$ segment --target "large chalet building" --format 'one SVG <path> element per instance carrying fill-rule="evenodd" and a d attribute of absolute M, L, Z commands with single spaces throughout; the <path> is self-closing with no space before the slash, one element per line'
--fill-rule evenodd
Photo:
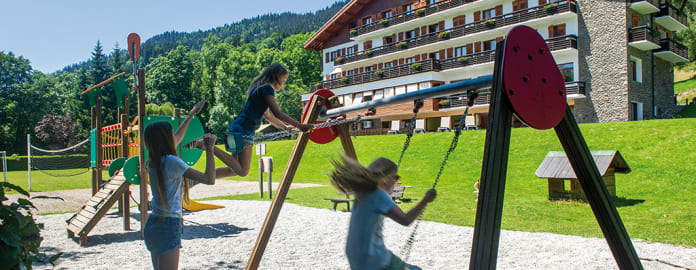
<path fill-rule="evenodd" d="M 352 0 L 305 43 L 304 47 L 318 52 L 322 58 L 323 80 L 309 85 L 310 92 L 301 96 L 305 103 L 316 89 L 329 88 L 345 106 L 492 74 L 496 44 L 501 41 L 512 27 L 526 25 L 536 29 L 546 41 L 566 81 L 567 101 L 579 122 L 602 122 L 638 120 L 669 116 L 676 110 L 673 86 L 673 64 L 687 60 L 687 49 L 672 39 L 675 32 L 686 28 L 686 17 L 670 1 L 658 0 L 599 1 L 595 0 L 559 1 L 535 0 L 377 0 Z M 465 111 L 466 95 L 454 95 L 425 100 L 416 120 L 416 128 L 426 131 L 446 130 L 454 127 Z M 413 103 L 378 108 L 375 115 L 363 118 L 358 126 L 359 134 L 383 134 L 405 129 L 412 116 Z M 467 117 L 467 128 L 486 128 L 490 94 L 484 91 L 471 108 Z"/>

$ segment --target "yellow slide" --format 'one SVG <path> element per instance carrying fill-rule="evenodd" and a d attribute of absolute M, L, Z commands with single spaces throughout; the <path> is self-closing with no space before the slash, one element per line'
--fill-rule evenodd
<path fill-rule="evenodd" d="M 183 201 L 183 208 L 189 211 L 197 211 L 215 209 L 224 208 L 224 206 L 197 202 L 193 200 L 189 200 L 188 204 L 184 199 Z"/>

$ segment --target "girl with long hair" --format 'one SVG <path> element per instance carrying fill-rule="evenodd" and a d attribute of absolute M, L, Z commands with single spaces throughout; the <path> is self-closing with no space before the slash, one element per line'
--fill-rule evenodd
<path fill-rule="evenodd" d="M 253 135 L 260 125 L 263 117 L 276 127 L 289 130 L 295 128 L 305 132 L 311 129 L 312 125 L 304 124 L 282 112 L 275 99 L 275 91 L 283 90 L 289 74 L 286 68 L 279 63 L 274 63 L 265 68 L 263 72 L 250 83 L 247 92 L 247 99 L 242 111 L 230 124 L 225 141 L 226 149 L 230 154 L 217 148 L 214 149 L 215 156 L 223 162 L 227 167 L 217 168 L 217 178 L 232 176 L 246 176 L 249 171 L 254 141 Z M 189 147 L 201 148 L 203 143 L 199 140 L 193 142 Z"/>
<path fill-rule="evenodd" d="M 168 122 L 160 121 L 149 124 L 145 129 L 143 135 L 144 142 L 149 155 L 147 162 L 148 173 L 152 195 L 152 211 L 149 215 L 143 233 L 146 246 L 151 253 L 152 262 L 154 269 L 177 269 L 181 244 L 182 208 L 182 200 L 189 200 L 188 189 L 189 181 L 183 181 L 184 176 L 193 181 L 211 185 L 215 183 L 216 174 L 213 153 L 214 144 L 216 137 L 211 134 L 206 134 L 203 138 L 206 155 L 206 168 L 204 173 L 191 168 L 182 160 L 178 157 L 175 148 L 182 140 L 188 125 L 192 116 L 199 112 L 205 102 L 203 101 L 196 104 L 187 117 L 175 133 Z"/>
<path fill-rule="evenodd" d="M 363 166 L 356 160 L 343 156 L 340 161 L 332 161 L 335 170 L 330 173 L 331 184 L 344 193 L 354 193 L 356 199 L 351 216 L 346 246 L 346 253 L 351 269 L 421 269 L 416 266 L 406 264 L 385 247 L 382 236 L 383 220 L 385 216 L 404 226 L 411 224 L 423 211 L 427 204 L 433 201 L 437 192 L 433 189 L 428 190 L 422 200 L 406 214 L 395 203 L 389 194 L 393 192 L 395 183 L 400 177 L 397 173 L 397 165 L 391 160 L 384 158 L 379 158 L 372 162 L 367 168 Z"/>

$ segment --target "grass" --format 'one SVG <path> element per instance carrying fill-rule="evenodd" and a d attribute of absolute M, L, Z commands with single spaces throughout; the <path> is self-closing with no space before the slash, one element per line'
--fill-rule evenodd
<path fill-rule="evenodd" d="M 675 118 L 696 118 L 696 105 L 692 104 L 690 105 L 689 105 L 681 111 L 675 115 Z"/>
<path fill-rule="evenodd" d="M 683 104 L 687 102 L 687 98 L 690 103 L 696 96 L 696 78 L 688 80 L 684 81 L 674 84 L 674 90 L 677 97 L 677 104 Z"/>
<path fill-rule="evenodd" d="M 629 174 L 616 174 L 617 202 L 618 210 L 630 236 L 634 239 L 696 247 L 696 215 L 693 210 L 696 206 L 696 173 L 693 163 L 696 157 L 696 118 L 588 124 L 579 126 L 591 150 L 619 150 L 632 170 Z M 502 224 L 503 229 L 519 231 L 546 232 L 589 237 L 603 237 L 590 207 L 583 203 L 563 201 L 549 202 L 547 180 L 535 177 L 534 172 L 548 151 L 562 151 L 561 146 L 553 130 L 540 131 L 527 128 L 512 129 Z M 438 197 L 425 213 L 425 220 L 464 226 L 474 226 L 476 204 L 473 185 L 479 179 L 485 138 L 485 130 L 463 132 L 458 147 L 451 155 L 438 186 Z M 403 209 L 411 209 L 431 185 L 451 139 L 452 133 L 415 134 L 405 155 L 400 174 L 404 183 L 413 186 L 404 194 L 411 200 L 400 204 Z M 308 144 L 293 181 L 329 185 L 327 174 L 331 169 L 329 162 L 343 152 L 339 140 L 324 145 Z M 352 138 L 361 163 L 366 164 L 381 156 L 397 160 L 406 135 L 383 135 Z M 329 186 L 290 190 L 287 201 L 305 206 L 329 209 L 333 205 L 322 198 L 338 196 L 336 190 Z M 267 142 L 267 153 L 274 158 L 273 180 L 279 182 L 295 141 Z M 253 155 L 249 176 L 232 178 L 257 182 L 258 157 Z M 215 198 L 222 199 L 261 200 L 256 193 Z M 38 182 L 47 181 L 57 186 L 58 179 L 32 180 L 37 189 Z M 203 162 L 199 162 L 194 168 L 203 169 Z M 84 188 L 89 188 L 89 181 L 84 181 Z"/>

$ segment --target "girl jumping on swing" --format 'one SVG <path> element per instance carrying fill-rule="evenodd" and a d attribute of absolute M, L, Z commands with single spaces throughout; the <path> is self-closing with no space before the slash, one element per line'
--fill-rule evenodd
<path fill-rule="evenodd" d="M 312 125 L 304 124 L 282 112 L 275 99 L 275 91 L 284 89 L 289 73 L 280 63 L 273 63 L 264 69 L 262 73 L 252 81 L 248 88 L 246 102 L 241 113 L 230 123 L 225 142 L 227 153 L 215 147 L 214 154 L 228 167 L 217 168 L 216 174 L 218 178 L 232 176 L 246 176 L 249 171 L 254 141 L 253 137 L 256 129 L 260 126 L 263 117 L 273 125 L 287 130 L 295 128 L 305 132 L 311 129 Z M 198 139 L 193 147 L 202 148 L 204 143 Z"/>
<path fill-rule="evenodd" d="M 330 174 L 331 182 L 335 187 L 343 192 L 354 193 L 356 199 L 351 216 L 346 246 L 346 253 L 351 269 L 373 269 L 377 270 L 388 269 L 420 269 L 419 267 L 411 265 L 405 263 L 385 247 L 382 236 L 383 220 L 385 216 L 404 226 L 411 224 L 422 212 L 428 203 L 432 202 L 436 196 L 436 192 L 433 188 L 426 192 L 424 198 L 412 209 L 405 214 L 388 195 L 393 192 L 395 183 L 400 178 L 397 172 L 397 165 L 389 159 L 379 158 L 374 161 L 366 168 L 354 159 L 341 156 L 342 162 L 335 161 L 331 162 L 336 169 Z"/>

